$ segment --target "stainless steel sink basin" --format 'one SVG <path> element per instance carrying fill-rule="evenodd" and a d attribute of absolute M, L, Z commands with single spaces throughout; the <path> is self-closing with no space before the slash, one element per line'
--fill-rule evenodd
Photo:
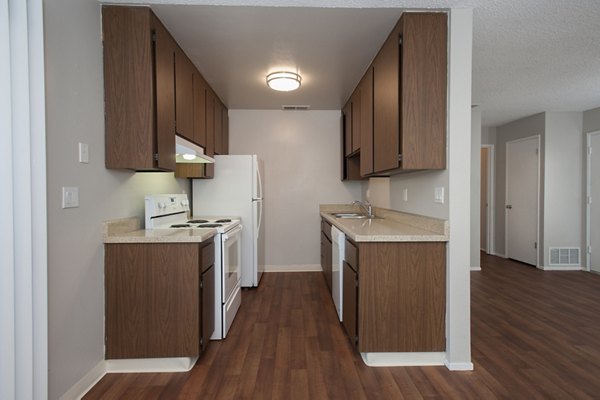
<path fill-rule="evenodd" d="M 368 217 L 367 216 L 362 214 L 356 213 L 337 213 L 332 215 L 336 218 L 355 219 L 365 219 Z"/>

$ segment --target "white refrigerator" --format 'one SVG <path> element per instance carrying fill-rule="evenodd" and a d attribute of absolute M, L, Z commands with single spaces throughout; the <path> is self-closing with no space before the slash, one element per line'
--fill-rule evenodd
<path fill-rule="evenodd" d="M 265 268 L 263 209 L 263 183 L 262 179 L 263 163 L 256 155 L 215 155 L 214 179 L 193 180 L 192 192 L 193 206 L 193 212 L 194 216 L 218 217 L 229 216 L 240 217 L 242 226 L 241 287 L 257 287 L 259 283 Z"/>

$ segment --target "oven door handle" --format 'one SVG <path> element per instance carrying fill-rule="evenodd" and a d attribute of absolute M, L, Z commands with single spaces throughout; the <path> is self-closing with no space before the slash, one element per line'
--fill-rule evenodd
<path fill-rule="evenodd" d="M 239 225 L 227 232 L 222 235 L 223 237 L 223 241 L 226 241 L 234 237 L 239 234 L 242 230 L 242 225 Z"/>

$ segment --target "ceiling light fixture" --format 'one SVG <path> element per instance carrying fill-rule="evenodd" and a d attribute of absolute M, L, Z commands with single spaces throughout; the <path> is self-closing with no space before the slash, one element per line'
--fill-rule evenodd
<path fill-rule="evenodd" d="M 300 87 L 302 79 L 300 75 L 296 73 L 283 71 L 269 73 L 266 78 L 267 85 L 272 89 L 278 91 L 292 91 L 297 89 Z"/>

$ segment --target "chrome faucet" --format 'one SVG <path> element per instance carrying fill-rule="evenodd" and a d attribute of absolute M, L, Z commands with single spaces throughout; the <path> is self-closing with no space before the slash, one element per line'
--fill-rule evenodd
<path fill-rule="evenodd" d="M 372 206 L 368 201 L 364 202 L 360 201 L 357 200 L 352 203 L 352 205 L 357 205 L 365 211 L 366 215 L 366 217 L 370 219 L 374 218 L 373 209 L 372 211 Z"/>

